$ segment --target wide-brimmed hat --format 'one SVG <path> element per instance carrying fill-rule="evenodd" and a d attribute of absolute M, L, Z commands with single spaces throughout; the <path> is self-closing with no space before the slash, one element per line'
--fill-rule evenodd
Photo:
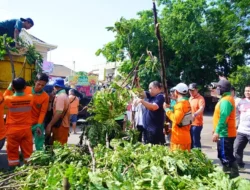
<path fill-rule="evenodd" d="M 53 85 L 55 87 L 65 88 L 64 81 L 64 79 L 60 78 L 56 79 L 55 80 L 55 81 Z"/>

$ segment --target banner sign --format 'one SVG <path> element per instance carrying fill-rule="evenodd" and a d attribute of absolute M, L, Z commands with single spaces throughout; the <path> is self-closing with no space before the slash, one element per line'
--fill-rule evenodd
<path fill-rule="evenodd" d="M 43 72 L 51 74 L 53 71 L 54 66 L 52 62 L 50 62 L 44 61 L 43 63 L 42 70 L 43 68 Z"/>

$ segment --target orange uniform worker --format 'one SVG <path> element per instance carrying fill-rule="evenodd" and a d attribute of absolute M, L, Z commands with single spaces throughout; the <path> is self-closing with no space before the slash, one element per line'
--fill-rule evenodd
<path fill-rule="evenodd" d="M 172 132 L 171 137 L 170 148 L 172 151 L 177 149 L 186 150 L 190 151 L 191 147 L 191 140 L 190 131 L 192 120 L 191 107 L 187 97 L 186 96 L 188 92 L 188 88 L 186 84 L 182 83 L 180 83 L 175 87 L 174 88 L 174 95 L 176 98 L 176 103 L 173 111 L 169 108 L 170 106 L 166 104 L 164 104 L 164 108 L 166 112 L 167 117 L 172 121 Z"/>
<path fill-rule="evenodd" d="M 49 101 L 49 97 L 48 95 L 43 89 L 48 82 L 49 78 L 47 74 L 41 73 L 36 76 L 35 86 L 33 87 L 26 87 L 25 92 L 26 93 L 28 94 L 32 94 L 34 98 L 34 102 L 33 104 L 31 113 L 32 113 L 31 117 L 32 121 L 32 132 L 35 139 L 35 144 L 36 150 L 42 150 L 43 148 L 45 138 L 44 137 L 44 125 L 43 125 L 46 114 L 48 110 Z"/>
<path fill-rule="evenodd" d="M 189 84 L 189 90 L 190 96 L 189 101 L 191 106 L 193 121 L 191 127 L 191 138 L 192 142 L 191 144 L 191 148 L 201 148 L 201 133 L 203 126 L 203 113 L 205 106 L 205 99 L 199 94 L 196 83 L 193 83 Z"/>
<path fill-rule="evenodd" d="M 0 151 L 4 145 L 5 142 L 6 128 L 4 124 L 4 100 L 2 92 L 0 92 Z"/>
<path fill-rule="evenodd" d="M 15 166 L 19 165 L 19 147 L 21 147 L 21 150 L 24 157 L 25 162 L 29 162 L 28 161 L 33 151 L 33 142 L 31 128 L 32 121 L 31 118 L 31 111 L 33 103 L 33 95 L 25 95 L 24 91 L 26 84 L 25 80 L 22 78 L 17 78 L 12 81 L 12 87 L 15 92 L 14 95 L 8 96 L 9 95 L 4 96 L 4 102 L 8 110 L 6 125 L 7 150 L 8 162 L 10 166 Z"/>
<path fill-rule="evenodd" d="M 46 135 L 50 136 L 50 135 L 52 131 L 52 142 L 57 141 L 63 144 L 67 143 L 68 139 L 69 128 L 70 112 L 70 107 L 69 109 L 70 104 L 69 99 L 64 88 L 65 88 L 64 84 L 64 80 L 60 78 L 59 78 L 55 80 L 54 87 L 55 92 L 56 90 L 56 95 L 53 104 L 53 115 L 52 119 L 46 128 Z M 58 123 L 59 120 L 62 119 L 61 122 Z"/>
<path fill-rule="evenodd" d="M 35 140 L 35 144 L 36 150 L 42 150 L 44 142 L 44 124 L 43 126 L 45 116 L 48 110 L 49 98 L 48 94 L 44 91 L 43 90 L 43 89 L 48 82 L 49 80 L 48 75 L 43 73 L 39 73 L 36 77 L 35 86 L 33 87 L 27 86 L 24 91 L 25 94 L 32 94 L 34 98 L 31 114 L 32 126 L 32 132 Z M 5 94 L 5 95 L 9 95 L 13 93 L 11 92 L 13 91 L 7 90 Z"/>

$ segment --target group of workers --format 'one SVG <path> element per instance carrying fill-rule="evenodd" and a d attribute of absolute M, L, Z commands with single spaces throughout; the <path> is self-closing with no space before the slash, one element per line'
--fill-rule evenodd
<path fill-rule="evenodd" d="M 45 143 L 45 136 L 50 139 L 48 146 L 51 145 L 55 140 L 63 144 L 67 143 L 69 133 L 70 119 L 70 114 L 71 110 L 70 106 L 70 102 L 79 101 L 78 97 L 75 97 L 73 92 L 71 92 L 71 97 L 73 97 L 73 101 L 69 98 L 65 90 L 64 81 L 63 79 L 56 79 L 54 83 L 54 91 L 49 96 L 43 89 L 49 80 L 48 74 L 41 73 L 36 76 L 35 85 L 32 87 L 26 86 L 26 81 L 22 78 L 17 78 L 13 80 L 5 92 L 0 94 L 0 140 L 2 147 L 6 138 L 7 143 L 6 147 L 9 166 L 16 166 L 20 164 L 19 153 L 19 146 L 20 148 L 25 162 L 28 162 L 33 150 L 33 138 L 36 150 L 43 150 Z M 52 110 L 53 115 L 45 127 L 44 125 L 44 120 L 49 110 Z M 4 107 L 7 107 L 6 121 L 4 124 Z"/>

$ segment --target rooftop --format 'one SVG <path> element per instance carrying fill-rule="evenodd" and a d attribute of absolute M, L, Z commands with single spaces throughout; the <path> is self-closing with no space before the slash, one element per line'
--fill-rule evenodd
<path fill-rule="evenodd" d="M 72 75 L 76 72 L 71 69 L 63 65 L 58 64 L 54 64 L 53 72 L 49 75 L 51 76 L 58 77 L 64 77 Z"/>

